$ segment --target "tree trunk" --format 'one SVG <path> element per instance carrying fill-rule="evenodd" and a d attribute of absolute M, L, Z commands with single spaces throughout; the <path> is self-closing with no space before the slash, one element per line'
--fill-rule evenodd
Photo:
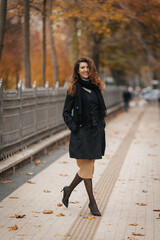
<path fill-rule="evenodd" d="M 101 38 L 103 37 L 97 34 L 94 34 L 92 35 L 93 41 L 92 57 L 93 59 L 98 72 L 99 72 L 99 68 L 100 52 L 100 46 L 103 38 Z"/>
<path fill-rule="evenodd" d="M 43 88 L 45 85 L 45 81 L 46 81 L 45 77 L 46 69 L 46 0 L 43 0 L 43 11 L 42 15 L 43 21 L 42 19 L 43 23 L 43 31 L 42 29 L 43 33 L 43 42 L 42 42 L 43 56 L 42 71 L 42 84 Z"/>
<path fill-rule="evenodd" d="M 53 86 L 57 83 L 59 83 L 59 78 L 58 67 L 58 63 L 56 51 L 55 44 L 53 24 L 53 20 L 51 19 L 52 13 L 52 0 L 49 0 L 49 5 L 50 13 L 48 18 L 49 28 L 50 40 L 51 50 L 52 60 L 53 70 L 54 72 L 53 77 L 54 81 L 53 82 Z"/>
<path fill-rule="evenodd" d="M 7 0 L 0 0 L 0 60 L 1 60 L 3 45 L 4 36 L 5 32 L 5 26 L 6 18 L 7 4 Z"/>
<path fill-rule="evenodd" d="M 30 38 L 29 21 L 29 2 L 28 0 L 24 0 L 24 52 L 25 68 L 25 86 L 26 88 L 30 88 L 31 86 L 31 79 L 30 62 Z"/>
<path fill-rule="evenodd" d="M 73 57 L 73 63 L 76 63 L 74 62 L 78 59 L 79 53 L 79 45 L 77 33 L 77 18 L 73 18 L 71 22 L 72 24 L 73 31 L 72 40 Z"/>

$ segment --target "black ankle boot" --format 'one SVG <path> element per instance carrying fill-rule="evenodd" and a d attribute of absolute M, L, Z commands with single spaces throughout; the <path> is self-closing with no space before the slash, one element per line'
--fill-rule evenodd
<path fill-rule="evenodd" d="M 101 216 L 101 212 L 100 214 L 99 209 L 98 211 L 94 211 L 90 202 L 88 206 L 89 207 L 92 215 L 97 216 Z"/>
<path fill-rule="evenodd" d="M 61 193 L 63 190 L 63 196 L 62 201 L 64 205 L 68 208 L 68 202 L 69 198 L 66 200 L 64 200 L 66 196 L 66 192 L 68 188 L 68 186 L 66 186 L 62 189 Z"/>

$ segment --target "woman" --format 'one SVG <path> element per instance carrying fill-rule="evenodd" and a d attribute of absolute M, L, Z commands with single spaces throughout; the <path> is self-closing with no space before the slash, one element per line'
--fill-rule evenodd
<path fill-rule="evenodd" d="M 106 107 L 101 93 L 103 90 L 103 85 L 99 77 L 93 60 L 89 58 L 84 57 L 77 60 L 74 66 L 73 74 L 71 80 L 69 84 L 66 98 L 64 106 L 63 115 L 64 120 L 71 132 L 69 148 L 70 157 L 77 159 L 77 164 L 80 169 L 70 185 L 63 188 L 63 197 L 62 201 L 65 206 L 68 207 L 69 198 L 74 188 L 83 180 L 89 197 L 89 207 L 92 214 L 96 216 L 102 216 L 98 209 L 93 193 L 92 184 L 92 179 L 94 171 L 94 167 L 95 159 L 101 159 L 104 154 L 105 148 L 105 130 L 104 132 L 105 124 L 104 118 L 106 115 Z"/>

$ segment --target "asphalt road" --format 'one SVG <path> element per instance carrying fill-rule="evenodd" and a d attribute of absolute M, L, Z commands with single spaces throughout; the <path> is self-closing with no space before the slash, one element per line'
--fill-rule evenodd
<path fill-rule="evenodd" d="M 42 171 L 64 154 L 68 151 L 68 144 L 60 146 L 58 148 L 51 151 L 47 153 L 47 155 L 42 156 L 36 159 L 36 160 L 40 160 L 40 163 L 35 165 L 36 161 L 33 161 L 33 162 L 26 165 L 21 168 L 16 170 L 15 174 L 10 175 L 0 180 L 3 181 L 4 181 L 10 178 L 11 182 L 5 183 L 0 183 L 0 200 L 2 200 L 5 198 L 23 184 L 28 180 Z M 28 173 L 32 173 L 32 175 L 28 175 Z"/>

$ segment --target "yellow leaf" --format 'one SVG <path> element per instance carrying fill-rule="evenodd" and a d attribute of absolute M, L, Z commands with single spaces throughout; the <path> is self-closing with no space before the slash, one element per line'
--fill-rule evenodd
<path fill-rule="evenodd" d="M 80 202 L 77 201 L 71 201 L 68 203 L 76 204 Z"/>
<path fill-rule="evenodd" d="M 67 233 L 65 234 L 57 234 L 54 236 L 72 236 L 72 235 Z"/>
<path fill-rule="evenodd" d="M 138 226 L 138 224 L 136 223 L 132 223 L 128 225 L 132 226 Z"/>
<path fill-rule="evenodd" d="M 59 174 L 59 176 L 69 176 L 66 174 Z"/>
<path fill-rule="evenodd" d="M 57 206 L 60 207 L 64 204 L 61 203 L 58 203 Z"/>
<path fill-rule="evenodd" d="M 43 214 L 52 214 L 53 212 L 53 210 L 45 210 L 44 209 Z"/>
<path fill-rule="evenodd" d="M 26 234 L 16 234 L 19 236 L 29 236 Z"/>
<path fill-rule="evenodd" d="M 60 213 L 55 216 L 65 216 L 65 214 L 61 213 Z"/>
<path fill-rule="evenodd" d="M 43 190 L 43 192 L 48 193 L 52 192 L 49 190 Z"/>
<path fill-rule="evenodd" d="M 17 230 L 18 228 L 18 227 L 15 223 L 15 225 L 10 227 L 9 230 L 10 231 Z"/>
<path fill-rule="evenodd" d="M 32 213 L 42 213 L 37 211 L 36 211 L 32 211 Z"/>
<path fill-rule="evenodd" d="M 160 210 L 160 209 L 154 209 L 153 211 L 159 212 Z"/>
<path fill-rule="evenodd" d="M 128 237 L 129 240 L 139 240 L 136 238 L 132 237 Z"/>
<path fill-rule="evenodd" d="M 91 220 L 95 218 L 94 216 L 87 217 L 89 218 L 87 219 Z"/>

